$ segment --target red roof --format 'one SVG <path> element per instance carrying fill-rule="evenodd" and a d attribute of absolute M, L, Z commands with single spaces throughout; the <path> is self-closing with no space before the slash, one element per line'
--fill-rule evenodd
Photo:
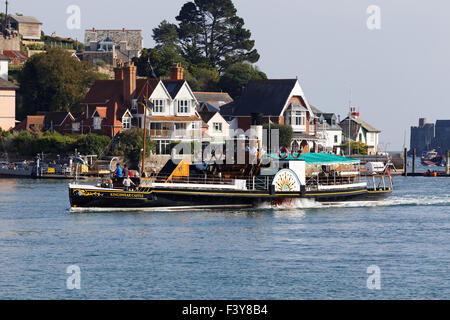
<path fill-rule="evenodd" d="M 97 112 L 103 120 L 106 116 L 107 112 L 107 107 L 96 107 L 95 111 L 93 112 L 97 111 Z"/>
<path fill-rule="evenodd" d="M 3 54 L 9 58 L 12 59 L 27 60 L 28 58 L 28 56 L 24 53 L 22 51 L 12 50 L 3 50 Z"/>

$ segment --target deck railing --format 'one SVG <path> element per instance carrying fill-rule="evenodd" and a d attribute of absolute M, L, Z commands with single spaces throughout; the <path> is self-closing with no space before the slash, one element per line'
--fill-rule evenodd
<path fill-rule="evenodd" d="M 228 185 L 230 186 L 235 185 L 236 180 L 244 180 L 247 190 L 269 190 L 273 179 L 273 177 L 243 177 L 225 178 L 220 176 L 200 175 L 193 175 L 184 177 L 182 176 L 180 177 L 168 175 L 156 175 L 149 178 L 143 179 L 140 184 L 144 186 L 149 186 L 153 183 L 178 184 L 191 184 L 214 185 Z"/>

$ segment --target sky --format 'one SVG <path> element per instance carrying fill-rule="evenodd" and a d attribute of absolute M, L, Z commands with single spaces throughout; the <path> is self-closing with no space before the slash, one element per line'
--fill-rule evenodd
<path fill-rule="evenodd" d="M 358 108 L 362 119 L 382 131 L 380 138 L 381 151 L 402 150 L 405 141 L 409 147 L 410 126 L 418 124 L 419 117 L 427 118 L 428 123 L 441 119 L 450 119 L 450 24 L 450 1 L 438 0 L 421 1 L 407 0 L 233 0 L 239 14 L 245 21 L 245 27 L 250 30 L 261 59 L 255 64 L 272 79 L 298 78 L 309 103 L 326 112 L 334 112 L 343 118 L 347 115 L 350 103 Z M 143 29 L 144 47 L 153 47 L 152 31 L 164 18 L 172 23 L 186 0 L 140 0 L 119 1 L 115 0 L 42 0 L 38 1 L 22 0 L 10 0 L 10 12 L 34 16 L 42 22 L 45 34 L 56 32 L 58 36 L 74 38 L 84 42 L 84 30 L 94 27 L 98 29 Z M 67 10 L 72 4 L 80 7 L 81 19 L 80 29 L 69 29 L 66 24 L 69 17 Z M 374 11 L 367 11 L 373 4 L 379 8 L 379 15 L 374 15 Z M 380 28 L 368 28 L 367 20 L 372 23 Z M 3 9 L 5 0 L 1 0 Z"/>

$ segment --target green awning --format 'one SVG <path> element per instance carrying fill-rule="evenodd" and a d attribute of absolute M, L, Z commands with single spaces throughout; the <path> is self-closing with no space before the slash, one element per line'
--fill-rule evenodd
<path fill-rule="evenodd" d="M 324 153 L 305 153 L 301 154 L 300 158 L 296 159 L 290 153 L 287 159 L 280 158 L 278 154 L 272 153 L 265 156 L 275 159 L 280 160 L 292 161 L 299 160 L 304 160 L 308 164 L 324 165 L 337 164 L 359 164 L 360 160 Z"/>

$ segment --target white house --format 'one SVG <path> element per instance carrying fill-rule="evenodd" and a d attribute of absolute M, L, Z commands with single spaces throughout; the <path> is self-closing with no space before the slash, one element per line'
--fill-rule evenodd
<path fill-rule="evenodd" d="M 9 64 L 9 60 L 11 60 L 6 56 L 2 54 L 0 54 L 0 78 L 4 79 L 4 80 L 8 81 Z"/>
<path fill-rule="evenodd" d="M 149 98 L 153 105 L 152 112 L 147 111 L 148 119 L 147 125 L 152 138 L 156 143 L 156 154 L 170 154 L 170 144 L 174 142 L 200 140 L 202 136 L 202 120 L 197 112 L 198 103 L 188 83 L 184 79 L 182 66 L 178 64 L 172 68 L 170 80 L 151 79 L 149 82 Z M 137 94 L 138 99 L 133 99 L 133 107 L 131 111 L 137 121 L 137 126 L 144 129 L 144 109 L 141 105 L 142 97 L 147 94 L 147 89 L 145 85 L 140 85 L 145 79 L 138 79 Z"/>
<path fill-rule="evenodd" d="M 326 113 L 321 111 L 312 105 L 311 107 L 317 119 L 317 135 L 319 139 L 319 151 L 324 152 L 339 154 L 341 149 L 343 135 L 342 134 L 342 129 L 339 125 L 337 116 L 333 113 Z"/>
<path fill-rule="evenodd" d="M 340 124 L 342 128 L 345 142 L 351 140 L 351 141 L 362 142 L 368 146 L 368 154 L 375 154 L 378 152 L 379 134 L 382 132 L 359 118 L 359 112 L 356 112 L 356 108 L 352 107 L 348 117 L 343 120 Z"/>
<path fill-rule="evenodd" d="M 207 128 L 205 133 L 206 137 L 212 141 L 217 142 L 223 142 L 230 137 L 229 135 L 230 125 L 223 117 L 219 112 L 212 112 L 204 111 L 199 113 L 199 114 L 203 121 L 207 124 Z"/>

